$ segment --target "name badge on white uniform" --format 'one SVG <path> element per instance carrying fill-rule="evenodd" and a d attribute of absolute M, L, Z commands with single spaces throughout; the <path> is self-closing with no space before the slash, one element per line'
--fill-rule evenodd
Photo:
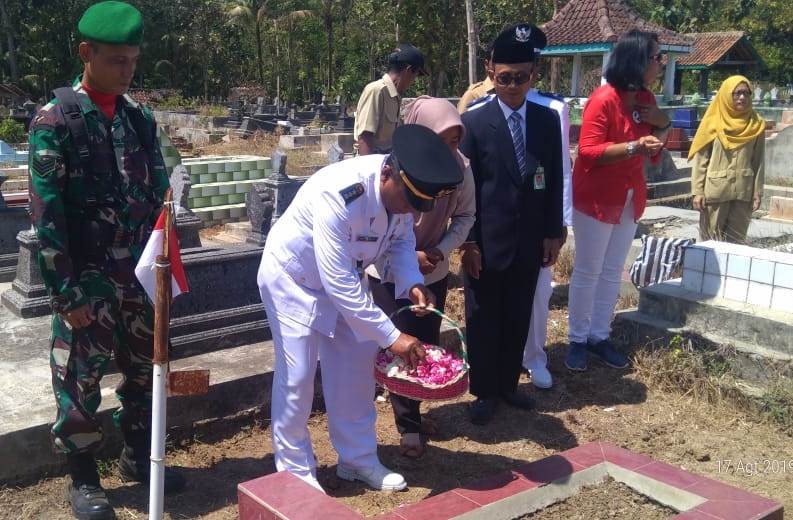
<path fill-rule="evenodd" d="M 535 190 L 541 190 L 545 189 L 545 179 L 544 168 L 540 165 L 535 172 L 533 176 L 533 184 Z"/>

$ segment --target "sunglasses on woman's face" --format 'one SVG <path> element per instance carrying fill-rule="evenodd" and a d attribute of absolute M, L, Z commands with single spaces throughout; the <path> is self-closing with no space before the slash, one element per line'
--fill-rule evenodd
<path fill-rule="evenodd" d="M 513 83 L 517 86 L 523 85 L 530 80 L 530 74 L 524 73 L 510 74 L 512 73 L 501 73 L 495 76 L 496 83 L 500 86 L 507 87 L 513 84 Z"/>
<path fill-rule="evenodd" d="M 743 97 L 750 100 L 752 92 L 748 90 L 736 90 L 738 91 L 734 91 L 732 95 L 734 99 L 739 99 Z"/>

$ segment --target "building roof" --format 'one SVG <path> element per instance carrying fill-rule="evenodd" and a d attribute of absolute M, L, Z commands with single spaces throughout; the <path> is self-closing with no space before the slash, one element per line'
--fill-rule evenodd
<path fill-rule="evenodd" d="M 624 34 L 633 29 L 637 29 L 657 33 L 662 47 L 675 47 L 688 48 L 692 42 L 682 35 L 642 18 L 622 0 L 570 0 L 554 17 L 543 26 L 548 42 L 548 47 L 571 47 L 605 43 L 609 48 Z"/>
<path fill-rule="evenodd" d="M 12 84 L 6 83 L 2 83 L 0 86 L 0 91 L 16 97 L 28 97 L 28 94 L 23 91 L 19 88 Z"/>
<path fill-rule="evenodd" d="M 708 68 L 720 63 L 726 66 L 733 65 L 742 65 L 753 64 L 762 65 L 762 61 L 747 38 L 744 31 L 728 31 L 726 32 L 691 33 L 686 35 L 693 40 L 691 53 L 677 58 L 678 66 L 687 68 L 696 69 Z"/>

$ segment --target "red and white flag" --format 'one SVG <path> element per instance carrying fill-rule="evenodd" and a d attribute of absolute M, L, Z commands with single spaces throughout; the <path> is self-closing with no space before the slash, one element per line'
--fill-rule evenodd
<path fill-rule="evenodd" d="M 166 207 L 162 211 L 135 269 L 136 276 L 153 303 L 155 299 L 156 281 L 155 264 L 157 256 L 162 254 L 163 247 L 166 211 L 170 210 Z M 187 280 L 181 260 L 178 239 L 175 226 L 172 220 L 169 239 L 169 258 L 172 277 L 172 298 L 189 291 Z"/>

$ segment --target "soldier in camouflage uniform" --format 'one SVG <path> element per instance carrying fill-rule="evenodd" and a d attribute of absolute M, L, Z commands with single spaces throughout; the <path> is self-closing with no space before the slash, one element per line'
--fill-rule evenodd
<path fill-rule="evenodd" d="M 78 26 L 85 41 L 80 45 L 80 55 L 85 65 L 83 76 L 74 83 L 72 100 L 84 120 L 89 156 L 80 158 L 80 139 L 64 117 L 70 103 L 59 102 L 60 94 L 40 111 L 30 127 L 30 209 L 41 247 L 38 258 L 44 282 L 50 294 L 53 310 L 51 353 L 52 378 L 58 414 L 52 432 L 55 448 L 66 454 L 72 479 L 68 492 L 75 517 L 93 520 L 115 517 L 100 484 L 93 453 L 102 441 L 102 431 L 95 415 L 101 399 L 99 383 L 113 354 L 123 380 L 116 390 L 121 406 L 113 415 L 126 443 L 118 466 L 123 480 L 148 482 L 149 470 L 153 335 L 153 308 L 133 271 L 161 207 L 169 183 L 159 146 L 155 145 L 156 125 L 152 113 L 124 95 L 134 73 L 142 30 L 142 17 L 136 9 L 122 2 L 103 2 L 88 8 Z M 166 488 L 170 490 L 183 486 L 182 476 L 169 470 L 166 475 Z"/>

